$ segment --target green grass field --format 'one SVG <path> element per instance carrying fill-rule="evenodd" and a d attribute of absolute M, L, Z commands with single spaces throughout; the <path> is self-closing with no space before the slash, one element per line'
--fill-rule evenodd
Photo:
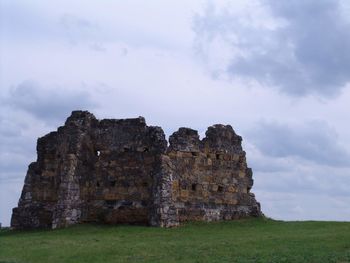
<path fill-rule="evenodd" d="M 0 262 L 92 262 L 221 262 L 346 262 L 350 262 L 350 223 L 334 222 L 285 222 L 262 219 L 249 219 L 236 221 L 215 223 L 190 223 L 178 228 L 166 229 L 148 227 L 132 226 L 81 225 L 64 229 L 49 231 L 20 231 L 0 230 Z"/>

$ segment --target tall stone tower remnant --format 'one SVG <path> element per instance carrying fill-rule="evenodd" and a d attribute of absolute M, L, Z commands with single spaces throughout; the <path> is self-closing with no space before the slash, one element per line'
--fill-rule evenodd
<path fill-rule="evenodd" d="M 169 146 L 161 127 L 147 126 L 144 117 L 129 119 L 111 119 L 97 120 L 94 115 L 86 111 L 73 111 L 71 116 L 67 119 L 65 125 L 39 139 L 37 143 L 37 161 L 29 165 L 18 207 L 14 208 L 10 225 L 15 229 L 38 228 L 56 228 L 85 222 L 142 224 L 165 227 L 178 226 L 182 221 L 206 221 L 231 220 L 246 217 L 257 217 L 262 216 L 260 205 L 250 191 L 253 185 L 252 170 L 247 167 L 246 155 L 241 146 L 242 138 L 236 134 L 230 125 L 215 125 L 208 128 L 205 139 L 200 139 L 197 131 L 187 128 L 181 128 L 169 137 Z"/>

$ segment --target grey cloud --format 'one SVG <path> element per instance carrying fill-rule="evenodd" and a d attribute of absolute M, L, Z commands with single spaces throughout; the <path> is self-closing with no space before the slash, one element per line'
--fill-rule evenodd
<path fill-rule="evenodd" d="M 35 144 L 36 138 L 31 138 L 25 135 L 28 128 L 25 118 L 20 122 L 7 107 L 1 107 L 0 124 L 0 150 L 1 148 L 0 157 L 0 184 L 4 181 L 15 180 L 13 179 L 24 178 L 26 167 L 31 161 L 35 160 Z M 26 116 L 20 115 L 24 118 Z"/>
<path fill-rule="evenodd" d="M 87 91 L 81 90 L 69 90 L 51 87 L 47 89 L 35 82 L 31 81 L 25 81 L 10 89 L 7 94 L 0 99 L 1 103 L 0 126 L 0 145 L 1 149 L 0 158 L 0 180 L 8 181 L 18 178 L 22 178 L 25 174 L 26 167 L 30 162 L 35 160 L 35 146 L 37 137 L 41 136 L 61 124 L 73 109 L 94 109 L 96 105 Z M 32 122 L 37 124 L 33 126 Z"/>
<path fill-rule="evenodd" d="M 339 213 L 339 211 L 348 211 L 347 207 L 350 196 L 348 186 L 350 182 L 350 171 L 349 167 L 324 166 L 323 164 L 301 161 L 293 156 L 283 157 L 272 157 L 265 154 L 262 154 L 258 162 L 267 164 L 284 163 L 280 170 L 269 171 L 261 170 L 261 166 L 255 166 L 254 158 L 257 157 L 248 153 L 248 160 L 254 161 L 251 165 L 254 172 L 254 184 L 253 191 L 262 205 L 263 212 L 267 215 L 275 219 L 294 220 L 306 219 L 329 220 L 349 220 L 350 214 Z M 342 209 L 338 210 L 334 208 L 338 206 L 341 202 Z M 306 196 L 310 202 L 305 202 Z"/>
<path fill-rule="evenodd" d="M 94 42 L 93 39 L 97 39 L 98 32 L 98 28 L 97 24 L 91 22 L 86 19 L 78 17 L 74 15 L 70 14 L 65 14 L 60 17 L 59 23 L 62 27 L 70 44 L 74 45 L 81 41 L 90 43 L 90 48 L 96 51 L 105 51 L 105 49 L 101 43 Z"/>
<path fill-rule="evenodd" d="M 1 135 L 0 137 L 1 149 L 3 151 L 0 155 L 5 154 L 27 154 L 32 152 L 35 151 L 35 141 L 31 142 L 28 142 L 28 138 L 25 137 L 21 135 L 15 136 L 16 137 L 12 136 Z"/>
<path fill-rule="evenodd" d="M 262 189 L 277 193 L 292 193 L 296 194 L 298 193 L 321 194 L 333 197 L 340 196 L 346 196 L 350 197 L 348 186 L 350 182 L 350 173 L 349 169 L 340 169 L 332 167 L 327 169 L 319 165 L 308 166 L 307 168 L 303 167 L 297 162 L 293 162 L 294 167 L 289 167 L 289 171 L 282 171 L 278 173 L 268 173 L 257 171 L 254 172 L 255 184 L 254 189 Z M 309 171 L 311 167 L 313 171 Z"/>
<path fill-rule="evenodd" d="M 82 17 L 67 13 L 60 15 L 50 14 L 50 9 L 46 10 L 40 9 L 28 3 L 21 3 L 14 1 L 3 2 L 5 3 L 1 3 L 0 14 L 1 23 L 0 24 L 0 31 L 5 40 L 10 42 L 13 41 L 20 42 L 25 41 L 27 42 L 34 41 L 35 43 L 43 41 L 42 45 L 47 45 L 47 41 L 51 41 L 55 43 L 63 41 L 72 45 L 76 45 L 81 43 L 86 44 L 91 49 L 95 51 L 105 51 L 106 49 L 103 44 L 104 36 L 101 32 L 101 27 L 94 21 Z"/>
<path fill-rule="evenodd" d="M 1 210 L 0 217 L 0 221 L 3 225 L 4 226 L 9 226 L 10 224 L 10 214 L 13 207 L 16 207 L 17 202 L 20 195 L 23 183 L 23 178 L 9 181 L 1 181 L 1 177 L 0 180 L 0 212 Z"/>
<path fill-rule="evenodd" d="M 87 91 L 77 90 L 72 91 L 59 88 L 53 89 L 55 88 L 46 89 L 37 83 L 32 81 L 25 81 L 11 89 L 7 98 L 5 98 L 5 103 L 14 109 L 19 109 L 25 111 L 46 122 L 50 123 L 65 119 L 73 109 L 88 109 L 95 108 L 96 104 Z"/>
<path fill-rule="evenodd" d="M 144 22 L 145 17 L 136 16 L 137 10 L 133 19 L 133 15 L 136 10 L 130 4 L 116 2 L 110 3 L 110 10 L 124 8 L 129 8 L 130 16 L 116 16 L 115 12 L 99 13 L 95 13 L 91 17 L 88 10 L 95 6 L 82 1 L 75 6 L 65 3 L 56 3 L 61 6 L 56 10 L 51 7 L 55 4 L 43 2 L 37 5 L 34 5 L 27 1 L 14 1 L 2 0 L 0 3 L 0 31 L 5 40 L 10 46 L 13 40 L 16 43 L 26 43 L 26 45 L 34 44 L 36 46 L 45 47 L 49 44 L 54 44 L 56 48 L 58 44 L 69 44 L 75 47 L 80 46 L 84 46 L 89 48 L 94 52 L 102 52 L 109 51 L 111 44 L 121 44 L 138 48 L 155 48 L 176 50 L 183 49 L 183 39 L 188 39 L 180 37 L 181 41 L 178 41 L 177 35 L 168 34 L 167 26 L 157 22 L 155 29 L 149 30 L 149 28 L 154 26 L 153 21 Z M 80 6 L 87 5 L 87 10 Z M 161 28 L 162 32 L 155 32 Z"/>
<path fill-rule="evenodd" d="M 325 195 L 321 193 L 317 194 L 304 192 L 305 193 L 292 193 L 280 192 L 278 193 L 270 191 L 253 191 L 256 193 L 257 199 L 261 202 L 263 211 L 266 215 L 275 219 L 290 220 L 334 220 L 339 221 L 350 220 L 350 213 L 348 207 L 350 196 L 338 196 L 335 198 Z"/>
<path fill-rule="evenodd" d="M 66 29 L 73 30 L 78 30 L 80 31 L 84 29 L 88 29 L 89 30 L 94 27 L 92 23 L 85 19 L 69 14 L 64 14 L 61 18 L 61 23 Z"/>
<path fill-rule="evenodd" d="M 0 138 L 3 137 L 9 137 L 11 138 L 20 136 L 21 132 L 20 133 L 21 127 L 22 126 L 18 124 L 11 121 L 0 116 Z"/>
<path fill-rule="evenodd" d="M 287 162 L 289 161 L 283 158 L 271 158 L 267 160 L 266 158 L 257 158 L 249 155 L 249 165 L 254 169 L 252 170 L 257 171 L 265 173 L 278 173 L 282 172 L 287 171 L 291 168 L 289 168 L 290 163 Z"/>
<path fill-rule="evenodd" d="M 255 142 L 255 147 L 251 144 L 246 147 L 249 166 L 254 170 L 254 187 L 253 192 L 260 191 L 266 191 L 278 194 L 293 194 L 295 195 L 307 193 L 311 195 L 317 195 L 321 194 L 330 198 L 341 197 L 350 197 L 348 186 L 350 182 L 350 169 L 349 162 L 345 161 L 350 159 L 348 153 L 340 147 L 332 130 L 325 123 L 311 123 L 304 125 L 300 125 L 291 129 L 287 125 L 275 124 L 263 124 L 251 134 L 248 139 Z M 334 150 L 322 146 L 322 141 L 319 142 L 320 146 L 326 153 L 324 156 L 310 160 L 308 155 L 304 154 L 304 145 L 301 147 L 295 143 L 295 139 L 290 138 L 297 138 L 297 141 L 306 139 L 305 143 L 309 145 L 309 139 L 306 138 L 318 132 L 310 132 L 313 128 L 320 133 L 325 133 L 333 136 L 334 143 L 338 149 L 339 154 L 345 154 L 344 158 L 337 156 L 333 159 Z M 284 135 L 284 139 L 289 143 L 286 145 L 283 140 L 273 140 L 276 138 L 275 133 L 271 132 L 276 130 L 285 132 L 285 128 L 289 128 L 287 132 L 294 135 L 290 136 Z M 287 148 L 282 151 L 271 152 L 270 147 L 275 147 L 276 144 L 285 144 L 280 148 Z M 329 159 L 325 160 L 326 154 L 330 155 Z M 289 149 L 291 144 L 295 148 Z M 273 126 L 273 128 L 265 128 L 268 126 Z M 262 131 L 267 129 L 267 133 Z M 261 145 L 263 140 L 265 144 Z"/>
<path fill-rule="evenodd" d="M 232 57 L 224 70 L 230 77 L 242 77 L 256 80 L 264 85 L 278 87 L 280 91 L 291 95 L 300 96 L 311 94 L 315 94 L 323 96 L 336 96 L 340 91 L 350 80 L 350 53 L 347 49 L 350 45 L 350 24 L 345 20 L 339 0 L 313 0 L 301 1 L 297 0 L 285 1 L 261 0 L 261 6 L 276 20 L 277 26 L 257 26 L 253 23 L 248 23 L 245 19 L 227 11 L 215 11 L 208 9 L 203 16 L 197 15 L 194 21 L 194 27 L 197 37 L 197 41 L 201 47 L 206 46 L 207 41 L 211 42 L 220 38 L 234 50 L 240 50 L 232 53 Z"/>
<path fill-rule="evenodd" d="M 14 182 L 21 182 L 16 186 L 21 187 L 26 171 L 27 165 L 31 162 L 35 160 L 35 147 L 37 137 L 41 136 L 59 125 L 69 114 L 73 109 L 83 109 L 96 106 L 89 94 L 85 90 L 73 91 L 50 87 L 50 89 L 45 88 L 37 83 L 30 81 L 25 81 L 14 87 L 1 99 L 0 130 L 0 146 L 1 150 L 0 157 L 0 185 L 4 186 Z M 18 199 L 18 194 L 10 196 L 14 200 Z M 36 125 L 32 126 L 34 121 Z"/>
<path fill-rule="evenodd" d="M 23 132 L 28 128 L 25 120 L 20 121 L 12 116 L 8 108 L 4 107 L 1 107 L 0 124 L 0 143 L 1 147 L 0 158 L 0 166 L 2 167 L 3 164 L 1 164 L 4 160 L 4 156 L 14 163 L 18 160 L 18 156 L 13 157 L 12 154 L 19 155 L 25 155 L 29 153 L 35 149 L 35 145 L 33 143 L 29 143 L 27 139 L 24 135 Z M 24 116 L 21 117 L 25 118 Z"/>
<path fill-rule="evenodd" d="M 98 43 L 92 43 L 90 46 L 91 49 L 98 52 L 105 52 L 107 50 L 102 44 Z"/>
<path fill-rule="evenodd" d="M 325 123 L 317 121 L 313 121 L 300 125 L 294 126 L 283 124 L 262 122 L 257 125 L 254 131 L 250 131 L 249 138 L 263 154 L 269 156 L 277 158 L 285 158 L 292 157 L 297 158 L 301 161 L 310 161 L 319 164 L 333 166 L 342 166 L 346 167 L 350 166 L 350 154 L 339 144 L 336 132 Z"/>
<path fill-rule="evenodd" d="M 33 156 L 31 157 L 33 158 L 27 157 L 25 155 L 9 153 L 10 154 L 0 154 L 0 180 L 13 179 L 20 177 L 18 178 L 24 178 L 26 168 L 31 162 L 35 161 L 35 159 L 34 155 L 35 151 L 33 151 Z"/>

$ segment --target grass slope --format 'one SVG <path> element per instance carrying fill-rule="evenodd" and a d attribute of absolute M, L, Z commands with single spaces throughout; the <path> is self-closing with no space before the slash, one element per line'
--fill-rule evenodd
<path fill-rule="evenodd" d="M 81 225 L 53 231 L 17 231 L 1 230 L 0 235 L 0 262 L 75 262 L 207 262 L 318 262 L 350 262 L 350 223 L 332 222 L 287 222 L 259 219 L 249 219 L 236 221 L 215 223 L 190 223 L 178 228 L 168 229 L 134 226 Z"/>

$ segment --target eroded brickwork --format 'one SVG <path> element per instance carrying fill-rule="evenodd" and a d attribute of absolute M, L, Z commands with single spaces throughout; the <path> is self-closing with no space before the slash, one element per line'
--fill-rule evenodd
<path fill-rule="evenodd" d="M 197 131 L 189 129 L 181 128 L 169 138 L 170 144 L 168 152 L 173 168 L 172 195 L 173 201 L 178 212 L 179 221 L 198 220 L 204 220 L 208 221 L 219 220 L 229 220 L 247 216 L 257 216 L 261 215 L 259 204 L 256 201 L 254 195 L 250 192 L 253 182 L 251 169 L 247 167 L 245 153 L 242 149 L 241 144 L 241 137 L 235 134 L 231 126 L 216 125 L 208 128 L 205 139 L 200 141 Z"/>
<path fill-rule="evenodd" d="M 170 137 L 168 147 L 163 130 L 159 127 L 147 126 L 143 118 L 117 120 L 109 119 L 99 121 L 90 112 L 76 110 L 58 130 L 38 139 L 37 149 L 38 157 L 37 161 L 29 165 L 21 197 L 17 208 L 13 209 L 11 225 L 15 228 L 56 228 L 78 223 L 89 222 L 145 224 L 165 227 L 178 226 L 182 221 L 195 220 L 228 220 L 249 216 L 261 216 L 260 206 L 250 192 L 253 183 L 251 169 L 247 168 L 245 154 L 241 146 L 241 137 L 235 134 L 231 126 L 217 125 L 209 127 L 204 139 L 200 140 L 197 131 L 182 127 Z"/>

